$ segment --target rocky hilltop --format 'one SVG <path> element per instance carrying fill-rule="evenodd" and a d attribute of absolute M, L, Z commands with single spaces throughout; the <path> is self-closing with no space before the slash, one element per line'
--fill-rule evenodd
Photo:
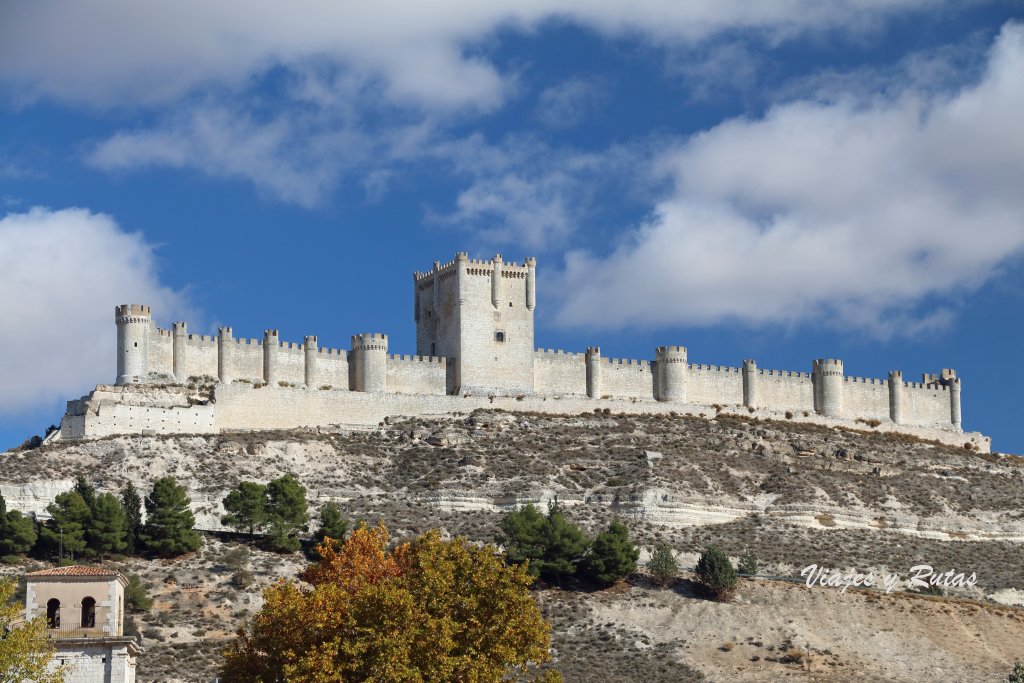
<path fill-rule="evenodd" d="M 649 680 L 718 680 L 775 680 L 791 674 L 805 680 L 842 680 L 845 667 L 857 667 L 867 680 L 989 680 L 1012 664 L 1012 642 L 1024 642 L 1024 611 L 999 605 L 1024 605 L 1024 459 L 955 448 L 895 434 L 855 431 L 721 414 L 700 416 L 591 414 L 561 416 L 481 410 L 466 418 L 390 420 L 373 430 L 347 433 L 321 429 L 194 436 L 121 436 L 81 442 L 66 441 L 0 456 L 0 488 L 10 508 L 42 513 L 54 495 L 70 488 L 76 475 L 84 474 L 102 489 L 116 490 L 129 480 L 144 490 L 157 477 L 172 474 L 190 490 L 200 528 L 220 531 L 220 500 L 239 479 L 265 481 L 292 472 L 307 488 L 312 507 L 335 500 L 352 520 L 384 521 L 398 538 L 434 527 L 488 542 L 494 539 L 502 513 L 522 503 L 560 500 L 574 520 L 593 531 L 617 515 L 628 522 L 635 541 L 646 549 L 663 540 L 680 551 L 683 566 L 691 566 L 700 548 L 713 541 L 735 557 L 750 550 L 762 560 L 764 574 L 795 577 L 806 564 L 907 574 L 913 564 L 977 573 L 978 585 L 958 594 L 969 602 L 864 594 L 752 580 L 736 605 L 706 604 L 681 587 L 667 591 L 645 587 L 641 576 L 615 593 L 575 594 L 547 591 L 538 595 L 556 626 L 556 645 L 569 680 L 587 680 L 588 666 L 631 680 L 642 662 Z M 224 593 L 214 603 L 229 623 L 258 605 L 258 589 L 234 591 L 215 570 L 222 543 L 211 538 L 203 552 L 176 565 Z M 156 663 L 168 648 L 179 648 L 208 674 L 213 664 L 209 640 L 226 638 L 234 626 L 151 626 L 164 640 L 149 643 Z M 295 572 L 297 559 L 259 554 L 253 569 L 264 580 Z M 776 648 L 800 645 L 819 666 L 810 672 L 779 659 Z M 866 629 L 897 631 L 884 649 Z M 126 569 L 155 575 L 163 570 L 133 560 Z M 147 673 L 143 663 L 143 680 L 172 680 L 169 669 Z M 959 637 L 941 639 L 928 628 L 953 628 Z M 167 599 L 166 611 L 192 609 Z"/>

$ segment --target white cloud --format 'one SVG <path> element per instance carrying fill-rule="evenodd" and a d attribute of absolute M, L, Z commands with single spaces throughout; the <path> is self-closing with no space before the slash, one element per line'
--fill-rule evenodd
<path fill-rule="evenodd" d="M 812 31 L 833 30 L 855 34 L 900 11 L 941 6 L 944 0 L 808 0 L 687 2 L 596 0 L 539 0 L 403 2 L 392 0 L 364 3 L 306 0 L 282 3 L 265 0 L 184 0 L 162 3 L 128 3 L 117 0 L 66 0 L 46 3 L 8 3 L 0 29 L 0 80 L 11 83 L 22 101 L 44 96 L 102 107 L 174 102 L 194 89 L 212 85 L 244 89 L 249 79 L 278 66 L 301 69 L 311 63 L 334 63 L 362 79 L 381 80 L 390 100 L 443 109 L 456 107 L 493 108 L 501 103 L 506 85 L 503 76 L 474 49 L 492 39 L 500 28 L 532 31 L 552 20 L 570 22 L 611 36 L 642 35 L 659 44 L 699 41 L 726 30 L 754 30 L 777 42 Z"/>
<path fill-rule="evenodd" d="M 607 91 L 599 81 L 574 78 L 545 89 L 539 94 L 535 114 L 539 122 L 548 128 L 557 129 L 570 128 L 576 126 L 594 109 L 602 104 L 607 98 Z"/>
<path fill-rule="evenodd" d="M 975 288 L 995 275 L 1002 264 L 1024 252 L 1024 136 L 1019 135 L 1024 112 L 1024 25 L 1006 24 L 993 47 L 982 80 L 952 95 L 904 93 L 870 102 L 793 102 L 775 107 L 760 119 L 732 119 L 686 141 L 663 156 L 661 167 L 675 179 L 675 191 L 657 205 L 650 218 L 605 255 L 579 250 L 569 253 L 559 290 L 565 293 L 558 316 L 562 324 L 597 326 L 707 325 L 736 320 L 759 324 L 818 321 L 885 335 L 929 329 L 950 320 L 950 311 L 921 305 L 932 297 Z"/>
<path fill-rule="evenodd" d="M 163 321 L 177 315 L 184 318 L 188 312 L 183 296 L 159 282 L 152 245 L 147 244 L 141 234 L 124 232 L 111 217 L 81 209 L 53 210 L 35 207 L 26 213 L 9 213 L 0 219 L 0 290 L 7 294 L 0 298 L 0 327 L 5 333 L 4 352 L 0 356 L 0 412 L 13 413 L 35 409 L 60 398 L 79 396 L 98 382 L 113 382 L 115 371 L 113 307 L 120 303 L 148 303 Z"/>

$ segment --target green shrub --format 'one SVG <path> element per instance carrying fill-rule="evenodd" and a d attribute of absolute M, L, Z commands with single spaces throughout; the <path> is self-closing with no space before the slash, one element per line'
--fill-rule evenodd
<path fill-rule="evenodd" d="M 650 559 L 647 564 L 647 567 L 655 581 L 662 586 L 667 586 L 674 581 L 678 574 L 679 568 L 678 563 L 671 548 L 666 543 L 659 543 L 656 547 Z"/>
<path fill-rule="evenodd" d="M 1019 660 L 1016 661 L 1013 669 L 1007 679 L 1007 683 L 1024 683 L 1024 665 Z"/>
<path fill-rule="evenodd" d="M 556 501 L 550 504 L 547 515 L 543 515 L 534 505 L 528 504 L 519 510 L 510 512 L 502 520 L 500 541 L 505 547 L 507 561 L 515 563 L 529 562 L 528 568 L 531 575 L 560 583 L 562 579 L 574 575 L 579 565 L 590 546 L 590 539 L 579 527 L 569 521 Z"/>
<path fill-rule="evenodd" d="M 591 580 L 604 584 L 610 584 L 627 576 L 635 570 L 640 551 L 630 541 L 626 525 L 615 519 L 607 530 L 598 534 L 592 543 L 590 553 L 584 558 L 582 567 L 584 575 Z"/>
<path fill-rule="evenodd" d="M 737 581 L 736 572 L 730 561 L 723 551 L 715 546 L 709 546 L 700 557 L 696 569 L 697 578 L 707 591 L 714 599 L 722 601 L 729 601 L 734 593 Z"/>
<path fill-rule="evenodd" d="M 152 608 L 153 602 L 149 596 L 145 585 L 137 574 L 133 574 L 128 577 L 128 583 L 125 589 L 125 603 L 126 607 L 129 612 L 145 612 Z"/>
<path fill-rule="evenodd" d="M 755 555 L 747 550 L 740 559 L 737 568 L 737 573 L 742 574 L 753 575 L 757 573 L 758 569 L 758 561 Z"/>

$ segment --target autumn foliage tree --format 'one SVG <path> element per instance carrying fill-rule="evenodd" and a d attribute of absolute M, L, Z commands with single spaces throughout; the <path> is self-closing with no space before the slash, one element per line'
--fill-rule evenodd
<path fill-rule="evenodd" d="M 517 668 L 549 662 L 550 631 L 527 589 L 532 580 L 522 565 L 507 565 L 494 546 L 477 547 L 461 537 L 445 542 L 435 530 L 389 553 L 387 529 L 361 527 L 352 532 L 342 545 L 329 539 L 319 546 L 320 562 L 309 567 L 301 576 L 312 588 L 282 581 L 264 591 L 265 605 L 225 651 L 226 660 L 221 675 L 224 682 L 268 683 L 282 680 L 312 683 L 343 681 L 502 681 Z M 546 670 L 544 681 L 560 680 L 552 670 Z"/>
<path fill-rule="evenodd" d="M 46 636 L 46 625 L 43 617 L 26 622 L 22 618 L 24 607 L 11 601 L 17 587 L 13 579 L 0 579 L 0 681 L 15 683 L 62 683 L 63 676 L 59 667 L 50 671 L 49 666 L 54 654 L 54 645 Z"/>

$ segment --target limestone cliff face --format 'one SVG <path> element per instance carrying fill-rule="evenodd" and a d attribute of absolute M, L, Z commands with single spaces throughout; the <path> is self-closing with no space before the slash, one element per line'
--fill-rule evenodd
<path fill-rule="evenodd" d="M 713 418 L 592 414 L 565 416 L 479 411 L 467 418 L 404 420 L 367 432 L 338 433 L 315 429 L 191 436 L 115 437 L 85 442 L 63 442 L 1 455 L 0 488 L 10 508 L 45 516 L 45 506 L 83 473 L 103 490 L 118 490 L 129 479 L 143 492 L 157 476 L 173 475 L 189 490 L 199 528 L 220 530 L 221 501 L 228 489 L 242 479 L 265 481 L 290 472 L 306 485 L 313 508 L 329 500 L 339 502 L 352 519 L 382 520 L 402 531 L 438 526 L 486 540 L 493 539 L 501 513 L 526 502 L 545 503 L 556 498 L 582 523 L 594 527 L 617 515 L 630 521 L 641 542 L 665 538 L 698 545 L 706 534 L 719 534 L 728 543 L 762 546 L 761 556 L 784 562 L 817 561 L 817 548 L 836 561 L 886 563 L 883 548 L 915 546 L 944 558 L 987 546 L 1011 553 L 1024 543 L 1024 517 L 1019 506 L 1024 474 L 1020 458 L 982 454 L 891 434 L 844 431 L 812 425 L 761 421 L 723 414 Z M 991 578 L 993 587 L 1011 587 L 1015 581 Z"/>

